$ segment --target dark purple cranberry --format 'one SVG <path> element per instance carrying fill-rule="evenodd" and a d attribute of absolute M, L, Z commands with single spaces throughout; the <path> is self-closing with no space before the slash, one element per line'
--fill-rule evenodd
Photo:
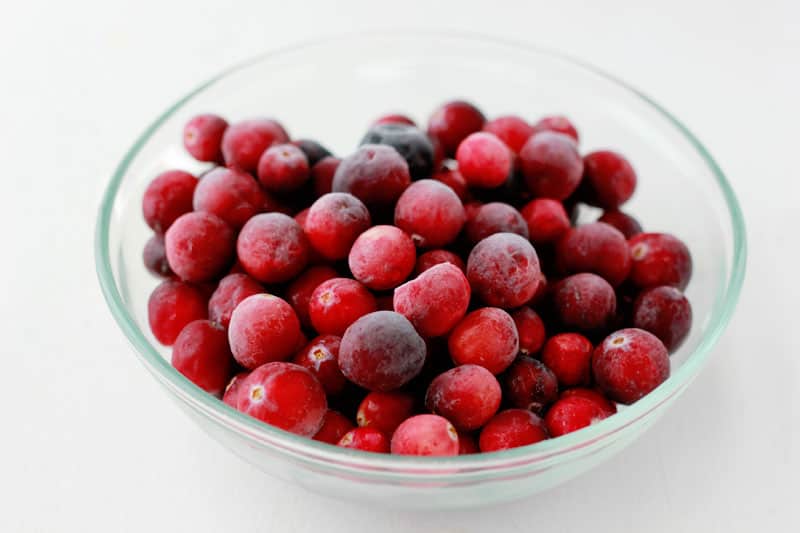
<path fill-rule="evenodd" d="M 309 139 L 299 139 L 292 141 L 292 144 L 300 149 L 305 155 L 308 161 L 309 166 L 312 167 L 318 162 L 324 158 L 332 155 L 331 152 L 316 141 Z"/>
<path fill-rule="evenodd" d="M 399 123 L 383 123 L 372 126 L 365 135 L 360 144 L 378 144 L 392 146 L 406 160 L 412 180 L 417 180 L 431 177 L 434 169 L 434 155 L 433 146 L 428 136 L 417 127 Z"/>

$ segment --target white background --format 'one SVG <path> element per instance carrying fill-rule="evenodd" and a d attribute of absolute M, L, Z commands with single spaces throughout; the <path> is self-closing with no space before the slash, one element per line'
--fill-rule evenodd
<path fill-rule="evenodd" d="M 798 144 L 800 140 L 800 1 L 672 0 L 655 7 L 641 1 L 443 2 L 406 0 L 389 2 L 228 2 L 217 0 L 120 2 L 75 0 L 5 2 L 0 22 L 0 400 L 0 531 L 269 531 L 273 532 L 518 531 L 710 532 L 797 531 L 800 527 L 796 507 L 800 486 L 800 344 L 798 340 L 800 265 Z M 121 156 L 150 120 L 194 85 L 229 64 L 271 48 L 321 34 L 395 26 L 471 30 L 544 45 L 590 61 L 637 86 L 683 119 L 710 148 L 735 186 L 746 215 L 750 244 L 749 270 L 738 312 L 703 373 L 656 427 L 616 458 L 560 488 L 505 507 L 435 515 L 385 511 L 325 499 L 280 483 L 250 468 L 204 435 L 166 396 L 138 363 L 104 306 L 93 272 L 92 231 L 101 190 Z"/>

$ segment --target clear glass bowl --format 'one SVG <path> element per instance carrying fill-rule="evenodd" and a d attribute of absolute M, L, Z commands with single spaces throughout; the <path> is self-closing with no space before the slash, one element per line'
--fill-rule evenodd
<path fill-rule="evenodd" d="M 746 247 L 742 215 L 733 191 L 717 164 L 688 129 L 657 104 L 630 87 L 592 67 L 547 51 L 483 38 L 432 33 L 383 33 L 326 39 L 274 52 L 225 71 L 192 91 L 154 121 L 125 156 L 108 185 L 99 214 L 96 237 L 96 261 L 99 278 L 108 306 L 145 366 L 172 396 L 209 434 L 249 462 L 271 474 L 322 493 L 386 505 L 429 508 L 468 507 L 519 498 L 569 480 L 618 452 L 650 426 L 697 375 L 733 312 L 744 276 Z M 382 456 L 345 450 L 295 436 L 249 418 L 196 388 L 169 365 L 169 352 L 154 341 L 147 325 L 146 306 L 148 295 L 157 282 L 142 266 L 141 251 L 150 233 L 141 217 L 140 200 L 147 183 L 157 172 L 174 167 L 200 172 L 204 167 L 185 155 L 180 142 L 183 124 L 196 113 L 213 111 L 233 120 L 262 114 L 279 118 L 295 137 L 311 136 L 341 155 L 353 150 L 371 120 L 388 111 L 408 112 L 422 123 L 437 104 L 455 97 L 470 99 L 492 116 L 515 112 L 532 120 L 544 114 L 565 113 L 580 127 L 582 151 L 608 147 L 621 150 L 632 162 L 640 178 L 637 194 L 625 209 L 638 216 L 648 230 L 673 232 L 689 244 L 694 260 L 694 276 L 688 290 L 695 317 L 693 330 L 681 350 L 672 356 L 672 376 L 648 396 L 605 421 L 566 436 L 503 452 L 441 459 Z M 597 215 L 586 211 L 586 221 Z"/>

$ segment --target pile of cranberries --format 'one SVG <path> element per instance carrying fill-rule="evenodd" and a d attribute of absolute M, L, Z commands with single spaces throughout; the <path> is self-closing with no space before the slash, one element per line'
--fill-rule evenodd
<path fill-rule="evenodd" d="M 280 123 L 263 117 L 230 124 L 213 114 L 195 116 L 185 125 L 183 145 L 195 159 L 212 164 L 200 177 L 177 169 L 163 172 L 149 184 L 143 198 L 143 217 L 154 233 L 143 251 L 145 267 L 164 280 L 151 294 L 148 305 L 149 323 L 156 340 L 172 348 L 172 365 L 196 385 L 256 419 L 306 437 L 356 450 L 411 455 L 452 455 L 494 451 L 523 446 L 578 430 L 616 413 L 617 405 L 634 403 L 667 379 L 670 373 L 669 355 L 687 338 L 693 313 L 683 292 L 693 272 L 689 250 L 676 236 L 644 232 L 636 219 L 618 209 L 633 195 L 638 177 L 630 163 L 617 152 L 603 150 L 580 155 L 578 130 L 563 116 L 546 117 L 533 124 L 515 115 L 488 120 L 473 104 L 453 100 L 433 112 L 425 131 L 404 115 L 387 115 L 374 122 L 353 154 L 339 159 L 314 140 L 292 139 Z M 603 210 L 596 222 L 574 226 L 578 208 L 588 205 Z"/>

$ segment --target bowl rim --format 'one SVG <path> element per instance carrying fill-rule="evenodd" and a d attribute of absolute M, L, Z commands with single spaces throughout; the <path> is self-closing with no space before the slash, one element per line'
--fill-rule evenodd
<path fill-rule="evenodd" d="M 701 369 L 711 350 L 732 317 L 745 276 L 747 248 L 745 224 L 738 200 L 724 173 L 705 147 L 685 125 L 654 100 L 620 79 L 589 63 L 559 52 L 526 43 L 469 32 L 422 30 L 392 30 L 330 35 L 267 51 L 223 70 L 199 85 L 172 105 L 151 123 L 128 150 L 116 168 L 103 194 L 97 218 L 95 236 L 95 266 L 102 293 L 115 320 L 148 370 L 183 399 L 220 423 L 229 426 L 241 435 L 270 446 L 278 452 L 340 468 L 356 468 L 372 472 L 385 471 L 404 474 L 445 475 L 449 478 L 460 473 L 493 471 L 563 456 L 597 444 L 646 416 L 681 391 Z M 227 76 L 258 63 L 310 48 L 340 44 L 356 39 L 428 38 L 507 48 L 561 62 L 604 79 L 634 96 L 661 115 L 692 145 L 714 177 L 723 195 L 730 218 L 733 241 L 731 268 L 717 314 L 710 317 L 706 332 L 699 344 L 682 365 L 662 384 L 643 398 L 611 417 L 575 432 L 522 447 L 492 453 L 447 457 L 419 457 L 371 454 L 343 448 L 301 437 L 253 419 L 201 390 L 180 374 L 152 345 L 127 309 L 114 278 L 109 245 L 110 226 L 116 196 L 127 170 L 142 148 L 159 127 L 193 98 Z"/>

